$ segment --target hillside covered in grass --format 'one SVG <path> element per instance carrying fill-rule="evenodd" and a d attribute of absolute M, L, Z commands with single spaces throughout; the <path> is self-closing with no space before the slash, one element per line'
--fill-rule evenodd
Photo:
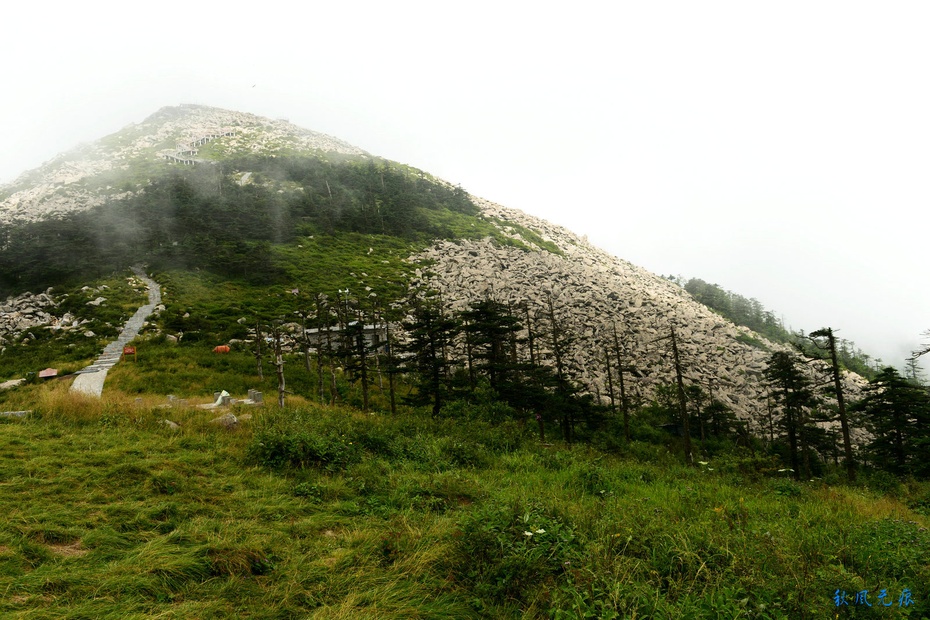
<path fill-rule="evenodd" d="M 464 191 L 443 184 L 419 171 L 375 159 L 331 154 L 327 156 L 249 157 L 191 167 L 164 166 L 159 175 L 138 193 L 109 200 L 90 208 L 32 222 L 9 221 L 0 226 L 0 295 L 41 288 L 82 283 L 138 263 L 148 263 L 153 270 L 204 269 L 221 276 L 255 283 L 285 282 L 292 266 L 285 249 L 300 238 L 352 234 L 378 235 L 418 243 L 421 248 L 434 238 L 464 236 L 495 235 L 495 228 L 477 217 L 478 209 Z"/>
<path fill-rule="evenodd" d="M 11 617 L 170 618 L 723 618 L 927 617 L 930 548 L 926 452 L 930 397 L 926 389 L 884 371 L 871 383 L 841 369 L 828 385 L 826 362 L 794 358 L 784 346 L 699 304 L 682 288 L 599 249 L 566 229 L 479 198 L 417 169 L 371 156 L 340 141 L 281 122 L 201 106 L 174 107 L 54 161 L 0 191 L 0 296 L 14 295 L 0 306 L 0 500 L 8 517 L 0 527 L 0 615 Z M 162 302 L 133 343 L 136 351 L 108 371 L 102 401 L 69 394 L 70 374 L 87 366 L 147 299 L 145 284 L 128 269 L 141 264 L 160 286 Z M 265 405 L 210 408 L 222 390 L 237 400 L 260 391 Z M 855 446 L 841 456 L 846 421 L 853 426 Z M 847 397 L 850 417 L 841 424 L 837 385 Z M 46 366 L 58 370 L 58 379 L 39 379 Z"/>
<path fill-rule="evenodd" d="M 928 617 L 930 487 L 878 478 L 857 487 L 786 480 L 769 458 L 748 453 L 721 455 L 692 469 L 681 465 L 662 447 L 636 441 L 618 452 L 591 445 L 540 444 L 530 427 L 502 420 L 500 404 L 459 404 L 456 417 L 361 415 L 357 410 L 309 405 L 251 409 L 235 431 L 210 424 L 213 412 L 184 408 L 162 409 L 155 401 L 115 397 L 89 402 L 54 389 L 42 392 L 33 417 L 0 423 L 0 498 L 6 518 L 0 528 L 0 610 L 5 617 L 422 618 L 723 618 Z M 855 604 L 857 593 L 865 593 L 872 607 Z M 847 606 L 836 608 L 836 591 L 846 594 Z M 181 425 L 176 432 L 161 423 L 167 417 Z"/>

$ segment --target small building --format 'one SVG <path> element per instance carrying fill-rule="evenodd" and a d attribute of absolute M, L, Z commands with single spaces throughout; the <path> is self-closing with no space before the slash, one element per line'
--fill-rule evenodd
<path fill-rule="evenodd" d="M 312 347 L 319 348 L 328 342 L 335 348 L 345 336 L 341 326 L 333 326 L 328 328 L 315 328 L 307 329 L 305 333 L 307 341 Z M 384 324 L 375 325 L 371 324 L 362 325 L 362 333 L 366 346 L 379 352 L 385 352 L 387 345 L 388 327 Z M 351 336 L 357 335 L 358 323 L 354 321 L 348 324 L 347 334 Z"/>

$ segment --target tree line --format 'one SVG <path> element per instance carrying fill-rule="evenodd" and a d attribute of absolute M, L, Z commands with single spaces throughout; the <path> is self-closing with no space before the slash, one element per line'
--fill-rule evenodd
<path fill-rule="evenodd" d="M 471 411 L 499 422 L 504 418 L 532 419 L 543 441 L 555 434 L 569 443 L 602 427 L 606 409 L 597 405 L 578 380 L 578 373 L 567 357 L 573 340 L 569 330 L 564 327 L 551 300 L 547 312 L 537 312 L 525 304 L 513 305 L 486 298 L 455 312 L 446 306 L 440 295 L 415 291 L 406 301 L 386 307 L 374 298 L 354 297 L 342 290 L 338 296 L 310 294 L 300 315 L 301 329 L 297 339 L 307 371 L 316 375 L 316 399 L 330 405 L 344 398 L 337 379 L 344 376 L 361 394 L 361 409 L 369 410 L 373 388 L 386 395 L 391 411 L 396 414 L 398 402 L 429 409 L 434 416 L 445 415 L 449 407 L 464 402 L 473 404 Z M 258 320 L 253 333 L 259 374 L 264 353 L 280 351 L 282 336 L 275 326 L 283 321 Z M 408 389 L 399 395 L 400 376 Z"/>
<path fill-rule="evenodd" d="M 37 222 L 0 224 L 0 295 L 83 282 L 145 261 L 154 270 L 203 268 L 225 277 L 265 283 L 283 280 L 283 271 L 274 258 L 273 245 L 290 241 L 300 235 L 346 231 L 429 239 L 451 234 L 428 218 L 429 211 L 448 211 L 471 216 L 479 211 L 465 191 L 438 181 L 422 172 L 375 158 L 290 156 L 286 157 L 253 156 L 191 167 L 172 167 L 131 198 L 112 200 L 93 208 Z"/>
<path fill-rule="evenodd" d="M 803 337 L 785 327 L 783 323 L 772 310 L 766 309 L 760 301 L 754 298 L 749 298 L 725 289 L 716 284 L 711 284 L 699 278 L 690 278 L 686 280 L 678 276 L 666 276 L 667 279 L 681 286 L 696 300 L 738 325 L 745 326 L 757 333 L 765 336 L 773 341 L 795 346 L 801 343 Z M 874 359 L 859 348 L 849 339 L 837 338 L 837 355 L 842 366 L 866 378 L 872 378 L 883 366 L 880 359 Z"/>
<path fill-rule="evenodd" d="M 777 456 L 789 474 L 799 480 L 825 474 L 831 462 L 845 469 L 848 480 L 854 480 L 863 465 L 901 475 L 930 476 L 930 464 L 923 456 L 930 447 L 930 392 L 888 367 L 875 374 L 859 401 L 846 404 L 836 336 L 829 327 L 805 335 L 805 347 L 771 353 L 763 378 L 769 394 L 761 427 L 752 433 L 747 423 L 736 417 L 713 381 L 704 384 L 687 379 L 689 366 L 674 324 L 657 341 L 674 380 L 657 386 L 652 397 L 644 398 L 638 387 L 646 371 L 643 351 L 634 351 L 625 341 L 623 330 L 614 324 L 600 334 L 606 394 L 598 386 L 583 384 L 573 358 L 574 335 L 549 297 L 536 307 L 485 298 L 453 311 L 438 294 L 416 291 L 403 303 L 383 307 L 380 302 L 350 297 L 347 290 L 342 298 L 315 294 L 302 316 L 304 337 L 301 346 L 307 371 L 317 374 L 317 396 L 321 402 L 335 403 L 342 398 L 336 375 L 343 375 L 362 392 L 362 409 L 369 409 L 372 389 L 389 394 L 390 410 L 396 413 L 398 402 L 428 409 L 435 416 L 458 415 L 463 401 L 474 404 L 469 410 L 499 421 L 507 417 L 534 424 L 542 441 L 556 437 L 568 442 L 603 440 L 607 434 L 618 447 L 637 441 L 676 442 L 688 463 L 739 446 Z M 380 339 L 366 338 L 366 325 L 380 327 Z M 401 396 L 399 385 L 408 386 Z"/>

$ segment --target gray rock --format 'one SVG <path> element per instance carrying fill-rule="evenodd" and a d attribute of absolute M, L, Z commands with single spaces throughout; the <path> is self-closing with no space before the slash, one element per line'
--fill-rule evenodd
<path fill-rule="evenodd" d="M 217 425 L 230 430 L 238 427 L 240 421 L 231 413 L 227 413 L 217 418 L 211 420 L 211 424 Z"/>
<path fill-rule="evenodd" d="M 603 355 L 605 345 L 611 344 L 612 325 L 616 324 L 628 358 L 643 372 L 641 376 L 629 377 L 627 387 L 648 400 L 660 384 L 673 382 L 675 373 L 665 342 L 674 323 L 683 366 L 690 382 L 706 385 L 715 380 L 715 395 L 731 403 L 735 414 L 757 428 L 765 419 L 766 386 L 757 378 L 772 351 L 785 348 L 743 328 L 738 328 L 693 299 L 683 288 L 590 245 L 585 239 L 551 223 L 475 198 L 483 213 L 491 219 L 516 222 L 558 246 L 561 255 L 541 250 L 528 252 L 484 240 L 441 241 L 409 259 L 415 264 L 430 261 L 430 270 L 415 269 L 415 280 L 425 289 L 439 290 L 452 311 L 462 310 L 489 294 L 503 303 L 526 304 L 536 324 L 548 322 L 547 299 L 551 297 L 559 326 L 576 337 L 572 349 L 564 356 L 573 374 L 604 402 L 609 397 Z M 521 238 L 518 227 L 503 225 L 500 232 L 533 247 L 533 241 Z M 762 344 L 756 348 L 736 339 L 745 333 Z M 851 378 L 846 384 L 851 398 L 862 391 Z M 541 350 L 542 363 L 553 363 L 551 352 Z"/>

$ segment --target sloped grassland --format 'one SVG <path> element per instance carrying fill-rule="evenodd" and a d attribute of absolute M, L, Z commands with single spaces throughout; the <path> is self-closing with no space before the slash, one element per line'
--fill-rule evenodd
<path fill-rule="evenodd" d="M 498 618 L 506 617 L 611 618 L 821 618 L 833 615 L 837 589 L 848 594 L 847 617 L 924 617 L 929 596 L 930 488 L 886 482 L 885 492 L 780 479 L 765 457 L 722 456 L 696 468 L 683 467 L 661 447 L 637 443 L 619 454 L 589 446 L 543 445 L 517 422 L 491 422 L 499 403 L 457 404 L 454 417 L 436 419 L 409 411 L 397 417 L 315 405 L 249 410 L 255 416 L 231 432 L 208 423 L 214 413 L 193 409 L 159 409 L 150 398 L 141 404 L 116 395 L 95 402 L 69 396 L 60 388 L 39 395 L 34 417 L 0 424 L 0 507 L 6 516 L 0 528 L 0 611 L 5 617 Z M 875 607 L 853 606 L 854 594 L 864 589 Z M 182 425 L 175 432 L 160 423 L 166 415 Z M 896 606 L 907 589 L 915 605 Z M 893 607 L 880 611 L 877 605 L 892 600 Z"/>
<path fill-rule="evenodd" d="M 837 590 L 849 597 L 841 613 L 850 617 L 926 617 L 930 588 L 927 484 L 868 474 L 855 486 L 842 485 L 828 467 L 825 481 L 793 483 L 775 458 L 718 441 L 702 465 L 682 467 L 679 440 L 660 433 L 647 410 L 633 420 L 632 442 L 622 441 L 616 419 L 577 443 L 540 442 L 532 420 L 483 392 L 447 403 L 438 418 L 404 405 L 392 417 L 383 388 L 373 390 L 371 412 L 363 414 L 357 382 L 338 376 L 340 405 L 318 405 L 315 369 L 296 355 L 286 356 L 287 406 L 236 410 L 243 421 L 231 431 L 210 423 L 217 413 L 184 406 L 165 408 L 167 393 L 205 403 L 220 388 L 241 396 L 251 387 L 273 395 L 277 384 L 266 358 L 264 381 L 258 378 L 250 343 L 240 342 L 225 357 L 210 353 L 217 343 L 249 340 L 252 321 L 299 320 L 318 292 L 336 299 L 340 289 L 388 302 L 403 297 L 411 284 L 441 290 L 450 305 L 470 303 L 487 290 L 511 302 L 541 291 L 531 267 L 541 265 L 560 279 L 548 289 L 583 343 L 576 364 L 603 393 L 604 372 L 591 360 L 603 339 L 609 313 L 639 326 L 630 342 L 647 344 L 662 335 L 673 315 L 689 340 L 693 379 L 720 372 L 736 394 L 767 351 L 738 342 L 742 331 L 693 305 L 684 294 L 546 224 L 483 202 L 415 170 L 359 154 L 294 152 L 285 157 L 228 148 L 218 141 L 211 146 L 217 162 L 186 168 L 148 165 L 145 192 L 132 186 L 85 211 L 63 212 L 51 220 L 7 225 L 0 251 L 0 286 L 5 293 L 56 286 L 62 309 L 88 321 L 80 331 L 45 332 L 10 342 L 0 358 L 1 378 L 19 376 L 38 364 L 77 368 L 143 297 L 124 268 L 145 262 L 164 287 L 165 307 L 139 340 L 139 358 L 112 369 L 102 401 L 68 395 L 66 383 L 30 384 L 0 393 L 0 410 L 32 409 L 26 419 L 0 418 L 0 541 L 0 611 L 8 617 L 248 617 L 259 618 L 676 617 L 819 618 L 834 615 Z M 669 362 L 656 347 L 638 349 L 647 385 L 671 375 Z M 872 608 L 854 604 L 855 593 L 867 590 Z M 140 130 L 127 144 L 148 144 L 148 132 Z M 149 149 L 172 146 L 163 131 Z M 181 425 L 177 432 L 162 423 L 166 417 Z"/>

